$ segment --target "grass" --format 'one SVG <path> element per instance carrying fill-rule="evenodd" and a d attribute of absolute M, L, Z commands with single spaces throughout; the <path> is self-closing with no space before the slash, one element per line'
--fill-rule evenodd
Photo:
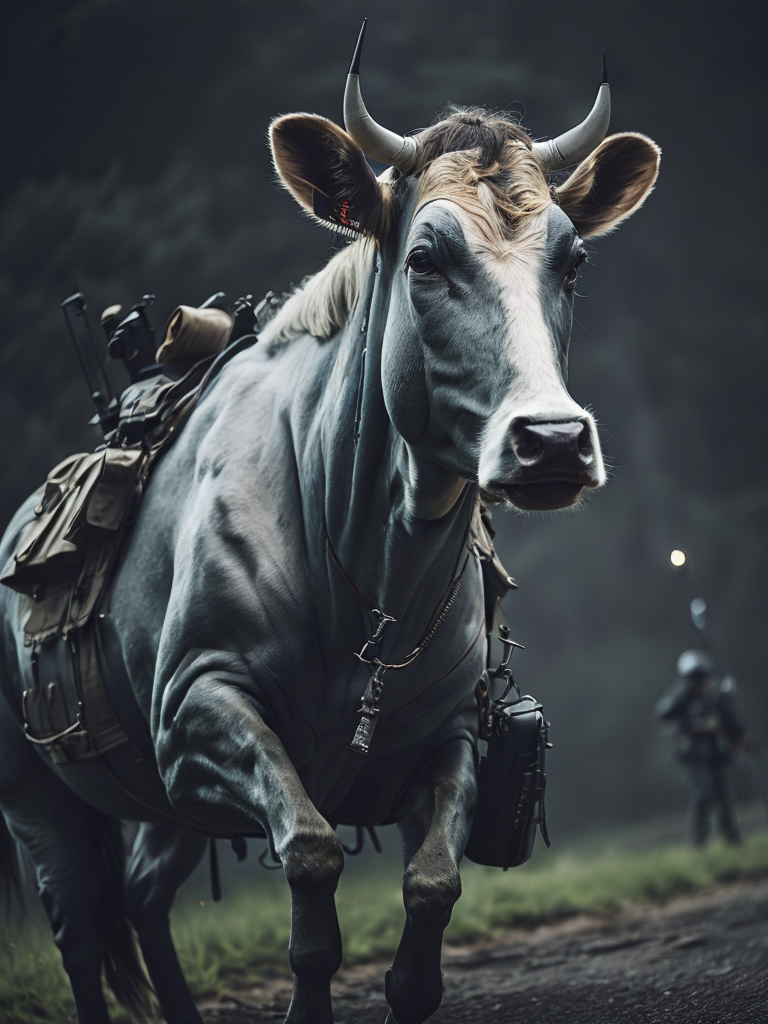
<path fill-rule="evenodd" d="M 528 928 L 578 915 L 610 915 L 631 904 L 666 901 L 678 895 L 712 888 L 723 883 L 768 876 L 768 834 L 755 834 L 738 847 L 714 844 L 701 851 L 681 846 L 663 847 L 638 853 L 620 852 L 599 855 L 538 853 L 529 864 L 505 873 L 466 863 L 462 871 L 463 892 L 446 935 L 446 942 L 460 944 L 488 937 L 511 928 Z M 269 876 L 251 888 L 229 889 L 221 905 L 213 905 L 189 892 L 180 898 L 173 925 L 181 960 L 196 997 L 255 984 L 288 971 L 289 897 L 282 879 Z M 42 923 L 34 922 L 0 935 L 0 1024 L 44 1024 L 75 1021 L 73 1005 L 60 959 Z M 393 955 L 404 920 L 398 869 L 386 862 L 379 869 L 342 879 L 337 899 L 345 951 L 346 965 Z"/>

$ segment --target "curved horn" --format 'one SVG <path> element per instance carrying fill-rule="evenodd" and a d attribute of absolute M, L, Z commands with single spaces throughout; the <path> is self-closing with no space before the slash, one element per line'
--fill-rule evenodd
<path fill-rule="evenodd" d="M 603 51 L 601 83 L 594 106 L 585 120 L 578 125 L 556 138 L 543 142 L 533 142 L 532 153 L 545 172 L 560 170 L 579 163 L 595 149 L 607 134 L 611 108 L 605 53 Z"/>
<path fill-rule="evenodd" d="M 359 69 L 360 57 L 367 21 L 365 17 L 347 78 L 344 99 L 344 119 L 347 132 L 367 156 L 382 163 L 394 166 L 407 174 L 415 164 L 417 149 L 417 144 L 413 139 L 401 136 L 379 125 L 369 114 L 362 99 L 359 82 Z"/>

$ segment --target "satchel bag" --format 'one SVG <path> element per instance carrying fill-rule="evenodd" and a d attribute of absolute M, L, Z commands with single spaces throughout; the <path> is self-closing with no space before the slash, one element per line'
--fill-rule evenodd
<path fill-rule="evenodd" d="M 506 869 L 524 864 L 531 856 L 538 826 L 546 847 L 550 847 L 545 818 L 544 795 L 546 783 L 545 754 L 549 746 L 549 723 L 543 718 L 543 705 L 529 695 L 520 695 L 507 663 L 515 645 L 507 639 L 508 631 L 500 627 L 500 639 L 510 645 L 505 661 L 493 672 L 486 671 L 478 684 L 478 701 L 481 718 L 481 738 L 487 741 L 487 752 L 480 760 L 478 775 L 479 794 L 477 807 L 465 854 L 467 858 L 478 864 Z M 490 686 L 493 679 L 503 679 L 506 685 L 501 697 L 495 700 L 490 699 Z M 516 699 L 505 700 L 512 690 Z"/>

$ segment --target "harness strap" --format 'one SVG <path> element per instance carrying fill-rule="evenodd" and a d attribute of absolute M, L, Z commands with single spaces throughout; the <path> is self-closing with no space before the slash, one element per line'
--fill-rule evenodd
<path fill-rule="evenodd" d="M 434 638 L 440 626 L 444 621 L 458 593 L 463 575 L 469 561 L 469 552 L 467 552 L 461 569 L 456 577 L 451 581 L 441 597 L 420 643 L 399 663 L 386 663 L 377 658 L 367 659 L 360 654 L 355 654 L 363 663 L 375 665 L 387 670 L 396 670 L 408 667 L 419 657 Z M 354 592 L 364 609 L 369 610 L 368 605 L 359 590 L 343 568 L 334 550 L 329 537 L 326 534 L 326 545 L 334 564 L 343 578 Z M 367 641 L 363 648 L 377 645 L 383 637 L 384 631 L 379 629 L 375 638 Z M 397 619 L 373 608 L 374 613 L 389 623 L 395 623 Z"/>
<path fill-rule="evenodd" d="M 356 856 L 360 854 L 364 847 L 365 835 L 367 833 L 374 848 L 377 853 L 382 853 L 382 847 L 374 826 L 364 826 L 358 825 L 356 827 L 355 846 L 349 847 L 343 843 L 341 844 L 344 851 L 347 856 Z"/>
<path fill-rule="evenodd" d="M 365 610 L 369 609 L 361 593 L 351 579 L 347 574 L 341 564 L 334 550 L 329 537 L 326 532 L 326 546 L 336 567 L 343 578 L 355 594 Z"/>
<path fill-rule="evenodd" d="M 258 334 L 248 334 L 234 341 L 218 354 L 209 367 L 199 387 L 195 393 L 194 402 L 198 402 L 226 363 L 246 349 L 252 347 L 258 340 Z"/>
<path fill-rule="evenodd" d="M 211 837 L 209 841 L 209 858 L 210 880 L 212 899 L 216 903 L 221 901 L 222 895 L 218 856 L 215 837 Z"/>
<path fill-rule="evenodd" d="M 363 663 L 374 668 L 361 699 L 361 705 L 358 711 L 360 718 L 350 746 L 356 752 L 366 756 L 369 752 L 374 732 L 381 712 L 380 703 L 384 687 L 384 676 L 386 671 L 403 669 L 413 664 L 432 642 L 455 600 L 473 548 L 469 544 L 472 526 L 468 524 L 462 546 L 466 551 L 461 569 L 448 586 L 441 597 L 420 643 L 400 663 L 385 663 L 377 656 L 367 657 L 369 649 L 376 650 L 383 640 L 389 628 L 397 619 L 376 608 L 372 610 L 379 620 L 374 633 L 365 643 L 360 652 L 355 652 L 355 656 Z M 359 590 L 344 570 L 333 549 L 330 539 L 326 531 L 326 544 L 333 562 L 362 605 L 367 608 L 365 600 Z M 449 671 L 440 676 L 441 680 L 462 662 L 472 648 L 485 625 L 485 615 L 479 629 L 470 646 L 459 658 Z M 437 679 L 428 689 L 436 685 Z"/>
<path fill-rule="evenodd" d="M 463 575 L 469 560 L 469 554 L 467 553 L 462 568 L 457 576 L 449 586 L 448 594 L 438 612 L 433 618 L 421 642 L 406 658 L 401 664 L 386 664 L 374 658 L 374 663 L 378 664 L 387 669 L 401 669 L 407 667 L 415 661 L 431 642 L 447 615 L 457 596 Z"/>

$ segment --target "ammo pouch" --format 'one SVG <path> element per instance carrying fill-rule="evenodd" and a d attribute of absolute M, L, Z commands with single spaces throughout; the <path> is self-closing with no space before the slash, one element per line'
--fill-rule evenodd
<path fill-rule="evenodd" d="M 512 679 L 510 670 L 503 665 L 491 674 L 485 672 L 478 687 L 481 718 L 481 737 L 487 740 L 487 753 L 480 759 L 478 803 L 465 855 L 477 864 L 507 869 L 524 863 L 531 857 L 538 825 L 546 846 L 550 846 L 544 811 L 545 769 L 545 750 L 551 745 L 548 740 L 548 725 L 542 714 L 543 706 L 531 696 L 520 694 Z M 507 679 L 507 688 L 501 699 L 489 700 L 489 677 Z M 503 700 L 513 686 L 518 698 L 512 701 Z"/>
<path fill-rule="evenodd" d="M 93 622 L 66 637 L 54 637 L 32 647 L 32 682 L 22 693 L 22 709 L 26 739 L 46 751 L 54 763 L 76 761 L 102 754 L 125 743 L 127 739 L 115 716 L 103 690 L 98 659 L 98 641 Z"/>
<path fill-rule="evenodd" d="M 136 448 L 103 448 L 95 453 L 75 455 L 63 461 L 49 475 L 42 498 L 35 510 L 35 518 L 22 529 L 15 551 L 0 573 L 0 582 L 32 599 L 24 626 L 28 643 L 45 641 L 55 636 L 65 636 L 87 622 L 109 577 L 148 458 L 144 449 Z"/>

